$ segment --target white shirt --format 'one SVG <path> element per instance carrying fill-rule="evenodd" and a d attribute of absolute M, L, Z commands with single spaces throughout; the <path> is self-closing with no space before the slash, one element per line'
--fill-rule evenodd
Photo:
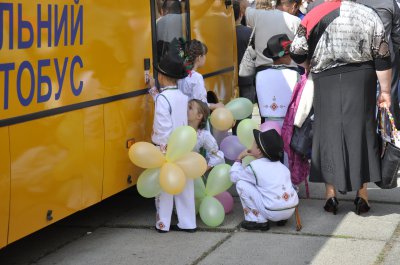
<path fill-rule="evenodd" d="M 256 80 L 256 85 L 257 95 L 259 103 L 260 111 L 262 117 L 266 117 L 285 118 L 287 111 L 295 85 L 298 82 L 299 76 L 298 72 L 292 69 L 282 68 L 284 69 L 275 69 L 271 68 L 258 72 Z"/>
<path fill-rule="evenodd" d="M 225 162 L 224 158 L 224 154 L 223 152 L 219 150 L 218 145 L 215 139 L 209 131 L 204 129 L 201 129 L 197 131 L 197 142 L 194 151 L 199 153 L 200 152 L 200 148 L 204 148 L 206 151 L 206 159 L 208 162 L 208 166 L 214 167 L 215 166 L 219 164 L 224 164 Z"/>
<path fill-rule="evenodd" d="M 295 207 L 299 201 L 298 196 L 293 187 L 290 176 L 290 170 L 280 162 L 273 162 L 264 157 L 251 162 L 249 166 L 243 167 L 241 163 L 237 162 L 233 164 L 230 171 L 231 177 L 231 181 L 235 183 L 240 180 L 254 184 L 257 189 L 263 197 L 263 203 L 267 210 L 281 210 Z"/>
<path fill-rule="evenodd" d="M 205 87 L 203 76 L 199 73 L 195 71 L 192 71 L 190 75 L 185 78 L 178 81 L 178 87 L 184 94 L 188 96 L 189 100 L 193 99 L 197 99 L 207 104 L 207 91 Z"/>
<path fill-rule="evenodd" d="M 188 124 L 187 119 L 187 106 L 188 98 L 182 92 L 175 88 L 176 89 L 169 89 L 165 90 L 156 96 L 155 101 L 155 110 L 153 126 L 152 142 L 157 145 L 164 147 L 168 142 L 168 138 L 175 128 Z"/>
<path fill-rule="evenodd" d="M 256 59 L 256 67 L 263 65 L 272 65 L 273 62 L 272 59 L 265 57 L 262 53 L 267 46 L 267 42 L 272 36 L 280 34 L 286 34 L 290 40 L 293 40 L 301 21 L 298 17 L 292 15 L 286 12 L 281 11 L 277 9 L 266 10 L 262 9 L 256 9 L 248 7 L 246 10 L 246 19 L 248 26 L 252 27 L 252 28 L 256 27 L 255 34 L 255 48 L 257 56 Z"/>

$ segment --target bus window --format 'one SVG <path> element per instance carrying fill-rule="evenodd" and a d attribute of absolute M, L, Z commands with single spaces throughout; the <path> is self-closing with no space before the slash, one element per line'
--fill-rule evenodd
<path fill-rule="evenodd" d="M 157 6 L 155 7 L 156 23 L 155 22 L 156 30 L 155 38 L 156 46 L 156 61 L 159 62 L 161 57 L 168 51 L 169 47 L 169 43 L 175 38 L 182 38 L 186 40 L 189 39 L 188 33 L 189 31 L 186 24 L 187 18 L 187 8 L 185 0 L 157 0 L 153 2 Z"/>

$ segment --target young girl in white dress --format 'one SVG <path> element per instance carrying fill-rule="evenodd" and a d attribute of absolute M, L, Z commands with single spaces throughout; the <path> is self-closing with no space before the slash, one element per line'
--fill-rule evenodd
<path fill-rule="evenodd" d="M 200 100 L 196 99 L 191 99 L 188 104 L 188 125 L 192 127 L 196 130 L 197 134 L 197 143 L 194 150 L 196 152 L 201 152 L 201 149 L 204 149 L 208 166 L 208 170 L 209 169 L 219 164 L 225 163 L 224 156 L 223 152 L 219 150 L 218 145 L 215 139 L 210 132 L 206 129 L 207 121 L 209 114 L 209 109 L 206 104 Z"/>
<path fill-rule="evenodd" d="M 191 99 L 197 99 L 207 104 L 210 109 L 213 110 L 219 107 L 225 106 L 221 103 L 208 103 L 207 98 L 207 91 L 205 87 L 203 76 L 197 72 L 197 69 L 203 67 L 206 61 L 206 55 L 208 51 L 207 46 L 203 43 L 195 39 L 194 39 L 186 43 L 185 47 L 186 63 L 187 70 L 191 71 L 186 78 L 178 81 L 178 88 L 186 95 Z"/>

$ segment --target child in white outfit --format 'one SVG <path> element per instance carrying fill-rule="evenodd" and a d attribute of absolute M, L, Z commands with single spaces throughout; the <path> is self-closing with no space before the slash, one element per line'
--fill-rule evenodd
<path fill-rule="evenodd" d="M 207 93 L 204 82 L 203 76 L 197 72 L 197 69 L 205 65 L 206 59 L 206 55 L 208 51 L 207 46 L 203 43 L 195 39 L 186 43 L 185 53 L 186 55 L 186 67 L 190 74 L 185 78 L 178 81 L 178 86 L 181 91 L 191 99 L 196 99 L 200 100 L 208 105 L 211 110 L 225 106 L 221 103 L 208 103 L 207 98 Z"/>
<path fill-rule="evenodd" d="M 239 156 L 237 161 L 233 165 L 230 172 L 231 176 L 231 181 L 235 183 L 243 208 L 245 220 L 241 223 L 241 227 L 250 230 L 269 230 L 269 225 L 268 221 L 278 222 L 278 225 L 284 225 L 288 219 L 292 216 L 299 201 L 298 196 L 292 185 L 289 170 L 279 161 L 283 155 L 283 143 L 282 139 L 275 129 L 264 132 L 254 130 L 255 141 L 251 149 L 243 151 Z M 248 165 L 244 168 L 240 161 L 247 155 L 251 155 L 257 158 Z"/>
<path fill-rule="evenodd" d="M 207 120 L 209 115 L 209 109 L 207 105 L 203 102 L 197 99 L 191 99 L 188 104 L 188 121 L 189 125 L 195 129 L 197 133 L 197 142 L 194 151 L 200 153 L 201 153 L 201 149 L 204 149 L 207 162 L 208 166 L 208 170 L 217 165 L 225 163 L 224 156 L 223 152 L 219 150 L 218 145 L 215 139 L 209 131 L 205 129 L 207 124 Z"/>
<path fill-rule="evenodd" d="M 155 145 L 159 146 L 161 151 L 165 152 L 167 148 L 168 139 L 175 128 L 183 125 L 187 125 L 187 106 L 188 98 L 181 91 L 177 89 L 177 80 L 183 78 L 187 75 L 183 63 L 183 59 L 179 57 L 178 53 L 171 50 L 161 60 L 157 67 L 158 74 L 158 78 L 161 88 L 161 93 L 155 95 L 155 114 L 154 118 L 152 140 Z M 185 188 L 179 195 L 173 195 L 163 192 L 155 198 L 157 211 L 156 220 L 156 231 L 163 233 L 173 230 L 192 232 L 196 232 L 196 219 L 194 193 L 194 185 L 193 180 L 187 179 Z M 174 200 L 179 221 L 177 225 L 170 225 Z M 155 82 L 151 79 L 151 83 Z M 152 83 L 149 87 L 153 87 Z"/>

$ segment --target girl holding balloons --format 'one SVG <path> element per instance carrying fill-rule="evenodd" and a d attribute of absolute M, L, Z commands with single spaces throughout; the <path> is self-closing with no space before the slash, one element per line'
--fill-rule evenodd
<path fill-rule="evenodd" d="M 206 159 L 208 163 L 208 170 L 216 165 L 225 163 L 224 156 L 223 152 L 219 150 L 218 145 L 215 139 L 210 132 L 211 131 L 206 130 L 207 122 L 209 114 L 209 108 L 205 103 L 200 100 L 196 99 L 191 99 L 188 104 L 188 124 L 196 130 L 197 134 L 197 143 L 194 151 L 199 152 L 203 148 L 206 152 Z"/>

